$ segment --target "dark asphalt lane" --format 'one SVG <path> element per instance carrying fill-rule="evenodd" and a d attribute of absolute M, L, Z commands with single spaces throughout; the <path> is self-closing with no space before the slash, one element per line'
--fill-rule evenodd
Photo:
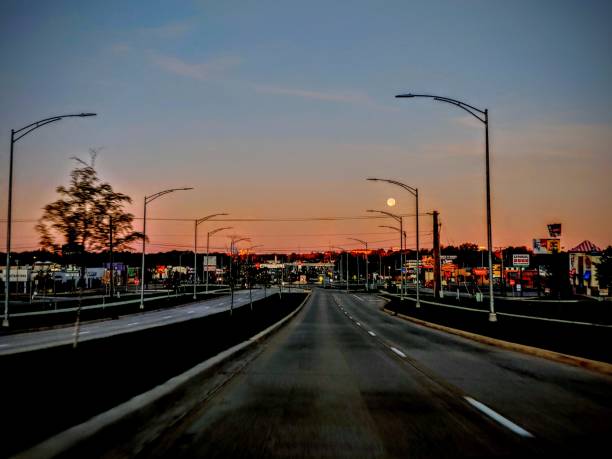
<path fill-rule="evenodd" d="M 530 457 L 540 454 L 542 445 L 537 438 L 524 437 L 499 424 L 468 403 L 454 386 L 424 372 L 397 348 L 393 349 L 376 334 L 369 334 L 365 323 L 358 326 L 340 307 L 348 297 L 356 302 L 349 306 L 357 316 L 384 318 L 373 300 L 370 305 L 348 295 L 316 289 L 310 300 L 292 322 L 262 345 L 257 355 L 214 394 L 181 420 L 160 433 L 158 424 L 151 420 L 153 436 L 139 452 L 138 457 L 219 457 L 360 457 Z M 126 456 L 134 456 L 134 450 L 127 445 L 113 445 L 113 458 L 123 451 Z"/>
<path fill-rule="evenodd" d="M 413 364 L 430 377 L 454 388 L 459 392 L 476 399 L 524 428 L 550 448 L 569 455 L 581 455 L 598 452 L 598 448 L 606 448 L 612 435 L 612 378 L 583 369 L 539 358 L 482 344 L 453 335 L 423 327 L 383 313 L 379 309 L 385 301 L 373 295 L 335 293 L 335 300 L 366 330 L 374 333 L 385 342 L 401 350 Z"/>

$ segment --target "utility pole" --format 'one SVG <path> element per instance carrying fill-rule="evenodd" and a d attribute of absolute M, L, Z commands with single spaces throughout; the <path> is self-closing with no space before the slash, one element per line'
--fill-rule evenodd
<path fill-rule="evenodd" d="M 114 278 L 113 255 L 113 219 L 111 215 L 109 215 L 109 237 L 110 239 L 109 243 L 110 251 L 109 249 L 110 261 L 110 275 L 109 288 L 110 298 L 113 298 L 114 284 Z"/>
<path fill-rule="evenodd" d="M 434 265 L 434 298 L 440 298 L 441 277 L 440 268 L 440 249 L 439 228 L 438 219 L 439 211 L 433 211 L 433 243 Z"/>

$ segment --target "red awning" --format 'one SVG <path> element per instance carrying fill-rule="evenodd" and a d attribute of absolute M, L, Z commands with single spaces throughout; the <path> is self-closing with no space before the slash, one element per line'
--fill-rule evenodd
<path fill-rule="evenodd" d="M 591 241 L 586 240 L 579 244 L 575 247 L 570 250 L 570 252 L 588 253 L 591 252 L 599 252 L 602 250 L 591 242 Z"/>

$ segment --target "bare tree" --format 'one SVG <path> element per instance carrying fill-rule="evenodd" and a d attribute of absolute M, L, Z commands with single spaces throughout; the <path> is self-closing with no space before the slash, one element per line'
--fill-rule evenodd
<path fill-rule="evenodd" d="M 131 198 L 123 193 L 115 192 L 109 183 L 101 181 L 95 168 L 95 162 L 99 149 L 90 149 L 90 158 L 89 163 L 77 157 L 72 158 L 78 165 L 70 172 L 70 182 L 68 186 L 58 186 L 56 190 L 60 198 L 44 207 L 44 212 L 35 228 L 40 236 L 40 244 L 45 249 L 57 252 L 64 243 L 70 246 L 79 245 L 86 251 L 103 251 L 109 247 L 110 226 L 112 222 L 114 248 L 120 250 L 133 242 L 142 238 L 142 233 L 133 231 L 132 224 L 134 216 L 123 209 L 125 205 L 131 203 Z"/>

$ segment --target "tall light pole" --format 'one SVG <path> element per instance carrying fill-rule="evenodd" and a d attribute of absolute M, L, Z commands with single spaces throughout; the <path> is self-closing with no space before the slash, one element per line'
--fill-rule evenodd
<path fill-rule="evenodd" d="M 230 236 L 231 243 L 230 248 L 230 286 L 231 296 L 230 311 L 230 315 L 234 314 L 233 313 L 234 295 L 234 290 L 233 267 L 233 257 L 235 248 L 237 243 L 243 241 L 251 241 L 250 238 L 235 236 Z"/>
<path fill-rule="evenodd" d="M 369 178 L 366 180 L 373 181 L 379 181 L 389 183 L 400 187 L 412 194 L 415 198 L 416 202 L 416 248 L 417 268 L 416 291 L 416 308 L 420 308 L 420 277 L 419 236 L 419 195 L 418 188 L 415 188 L 395 180 L 374 178 Z"/>
<path fill-rule="evenodd" d="M 206 275 L 206 293 L 208 293 L 209 281 L 208 266 L 209 258 L 209 254 L 210 236 L 211 236 L 219 232 L 227 229 L 231 229 L 233 227 L 221 227 L 207 232 L 207 239 L 206 260 L 206 271 L 205 269 Z"/>
<path fill-rule="evenodd" d="M 144 296 L 145 274 L 145 263 L 146 241 L 146 216 L 147 204 L 164 195 L 174 192 L 174 191 L 191 190 L 194 188 L 190 187 L 185 187 L 183 188 L 177 188 L 169 189 L 155 193 L 151 195 L 144 197 L 143 227 L 142 257 L 141 268 L 141 277 L 140 281 L 141 285 L 140 306 L 140 310 L 144 309 Z"/>
<path fill-rule="evenodd" d="M 492 267 L 492 252 L 493 248 L 492 243 L 491 203 L 490 182 L 489 138 L 488 131 L 489 122 L 488 115 L 488 109 L 482 110 L 463 102 L 450 98 L 424 94 L 409 94 L 395 95 L 396 98 L 414 98 L 418 97 L 425 98 L 431 98 L 436 101 L 449 103 L 458 107 L 464 110 L 484 124 L 485 130 L 485 146 L 486 190 L 487 226 L 488 258 L 489 282 L 490 311 L 489 316 L 489 321 L 493 322 L 497 321 L 494 305 L 493 272 Z"/>
<path fill-rule="evenodd" d="M 402 232 L 400 228 L 398 227 L 387 225 L 378 225 L 379 227 L 384 228 L 390 229 L 403 233 L 404 243 L 404 246 L 406 246 L 407 233 L 404 231 Z"/>
<path fill-rule="evenodd" d="M 404 276 L 403 247 L 404 249 L 403 238 L 404 233 L 403 226 L 403 217 L 399 215 L 394 214 L 390 212 L 379 210 L 367 210 L 367 212 L 378 213 L 389 216 L 397 221 L 400 225 L 400 280 L 401 284 L 400 293 L 400 300 L 403 300 L 404 296 Z"/>
<path fill-rule="evenodd" d="M 6 241 L 7 245 L 6 258 L 5 281 L 5 293 L 3 327 L 9 327 L 9 311 L 10 279 L 10 261 L 11 239 L 12 217 L 12 194 L 13 172 L 13 166 L 14 144 L 22 138 L 33 131 L 41 127 L 68 117 L 85 117 L 98 116 L 94 113 L 81 113 L 79 114 L 59 115 L 37 121 L 17 130 L 11 129 L 10 155 L 9 172 L 8 197 L 7 216 L 7 230 Z"/>
<path fill-rule="evenodd" d="M 251 311 L 253 310 L 252 295 L 251 277 L 250 258 L 250 253 L 249 253 L 252 249 L 264 246 L 260 244 L 261 245 L 254 245 L 247 248 L 246 247 L 247 253 L 247 259 L 248 273 L 249 291 L 249 295 L 250 307 Z"/>
<path fill-rule="evenodd" d="M 193 300 L 197 299 L 196 283 L 197 277 L 197 230 L 199 225 L 205 221 L 217 216 L 224 216 L 229 215 L 226 213 L 216 213 L 194 220 L 195 225 L 194 226 L 194 276 L 193 283 L 194 281 L 193 290 Z M 207 263 L 208 261 L 208 253 L 207 255 Z"/>
<path fill-rule="evenodd" d="M 345 249 L 341 247 L 332 247 L 332 248 L 341 250 L 345 252 L 346 254 L 346 273 L 347 277 L 346 282 L 346 291 L 348 294 L 349 290 L 349 266 L 348 251 Z"/>
<path fill-rule="evenodd" d="M 369 278 L 369 272 L 368 263 L 369 265 L 368 258 L 368 244 L 366 241 L 356 238 L 347 238 L 349 239 L 360 243 L 365 245 L 365 254 L 366 274 L 366 291 L 369 291 L 369 284 L 368 286 Z"/>

